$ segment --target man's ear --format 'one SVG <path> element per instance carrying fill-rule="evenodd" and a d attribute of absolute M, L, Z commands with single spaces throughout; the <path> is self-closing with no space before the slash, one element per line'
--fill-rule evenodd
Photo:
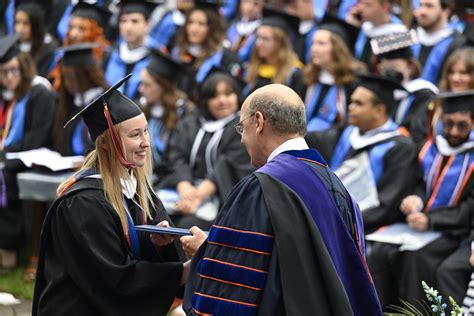
<path fill-rule="evenodd" d="M 263 114 L 259 111 L 258 110 L 255 114 L 255 120 L 254 124 L 256 124 L 256 133 L 259 134 L 263 132 L 264 124 L 265 124 L 265 120 Z"/>

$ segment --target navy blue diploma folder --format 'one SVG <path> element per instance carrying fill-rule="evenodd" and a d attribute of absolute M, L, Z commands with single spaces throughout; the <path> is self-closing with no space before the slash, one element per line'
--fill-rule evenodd
<path fill-rule="evenodd" d="M 138 225 L 134 228 L 138 231 L 142 231 L 151 233 L 155 233 L 167 235 L 186 236 L 190 236 L 192 235 L 189 229 L 180 228 L 172 227 L 164 227 L 152 225 Z"/>

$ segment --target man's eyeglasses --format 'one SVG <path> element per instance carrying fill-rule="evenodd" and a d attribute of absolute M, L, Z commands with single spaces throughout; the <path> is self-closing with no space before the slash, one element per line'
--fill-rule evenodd
<path fill-rule="evenodd" d="M 242 135 L 243 133 L 243 122 L 248 119 L 254 116 L 256 114 L 254 113 L 250 115 L 238 123 L 234 125 L 234 127 L 236 131 L 239 135 Z"/>
<path fill-rule="evenodd" d="M 447 130 L 451 130 L 456 126 L 459 132 L 463 133 L 468 131 L 473 127 L 469 123 L 464 121 L 460 122 L 455 122 L 451 120 L 443 120 L 443 125 Z"/>

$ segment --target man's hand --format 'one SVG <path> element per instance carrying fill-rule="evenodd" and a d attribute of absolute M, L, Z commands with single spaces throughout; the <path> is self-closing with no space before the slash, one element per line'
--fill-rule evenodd
<path fill-rule="evenodd" d="M 470 263 L 473 268 L 474 266 L 474 250 L 472 250 L 471 253 L 469 260 Z"/>
<path fill-rule="evenodd" d="M 400 210 L 403 214 L 407 215 L 421 211 L 423 207 L 423 201 L 419 196 L 415 195 L 409 195 L 403 199 L 400 206 Z"/>
<path fill-rule="evenodd" d="M 352 25 L 357 27 L 361 27 L 363 20 L 362 22 L 360 6 L 357 4 L 353 6 L 352 6 L 348 13 L 346 18 L 346 22 Z"/>
<path fill-rule="evenodd" d="M 188 278 L 190 269 L 191 261 L 192 260 L 189 260 L 184 263 L 183 264 L 183 270 L 180 284 L 182 285 L 185 284 Z"/>
<path fill-rule="evenodd" d="M 151 242 L 156 246 L 154 247 L 159 247 L 167 245 L 173 242 L 174 241 L 174 237 L 172 235 L 168 235 L 152 233 L 150 236 Z M 159 223 L 158 222 L 157 226 L 165 227 L 169 227 L 169 223 L 167 221 L 163 221 Z"/>
<path fill-rule="evenodd" d="M 207 238 L 207 234 L 196 226 L 193 226 L 190 230 L 192 234 L 192 236 L 184 236 L 180 238 L 181 242 L 183 246 L 183 249 L 188 258 L 191 258 L 198 249 Z"/>
<path fill-rule="evenodd" d="M 417 231 L 426 231 L 428 228 L 428 222 L 429 222 L 428 218 L 425 213 L 418 212 L 416 213 L 410 213 L 407 217 L 408 226 Z"/>

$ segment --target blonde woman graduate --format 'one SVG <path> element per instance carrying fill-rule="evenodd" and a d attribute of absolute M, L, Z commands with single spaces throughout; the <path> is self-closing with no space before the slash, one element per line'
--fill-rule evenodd
<path fill-rule="evenodd" d="M 134 225 L 145 224 L 172 225 L 160 201 L 153 192 L 150 185 L 151 163 L 150 143 L 146 118 L 138 106 L 126 96 L 117 90 L 131 75 L 130 74 L 96 99 L 69 121 L 82 117 L 91 135 L 95 148 L 87 157 L 81 169 L 58 187 L 58 197 L 48 212 L 43 227 L 38 270 L 33 305 L 33 315 L 166 315 L 175 297 L 179 295 L 187 276 L 188 263 L 183 263 L 184 256 L 180 244 L 171 237 L 155 234 L 142 233 L 135 230 Z"/>

